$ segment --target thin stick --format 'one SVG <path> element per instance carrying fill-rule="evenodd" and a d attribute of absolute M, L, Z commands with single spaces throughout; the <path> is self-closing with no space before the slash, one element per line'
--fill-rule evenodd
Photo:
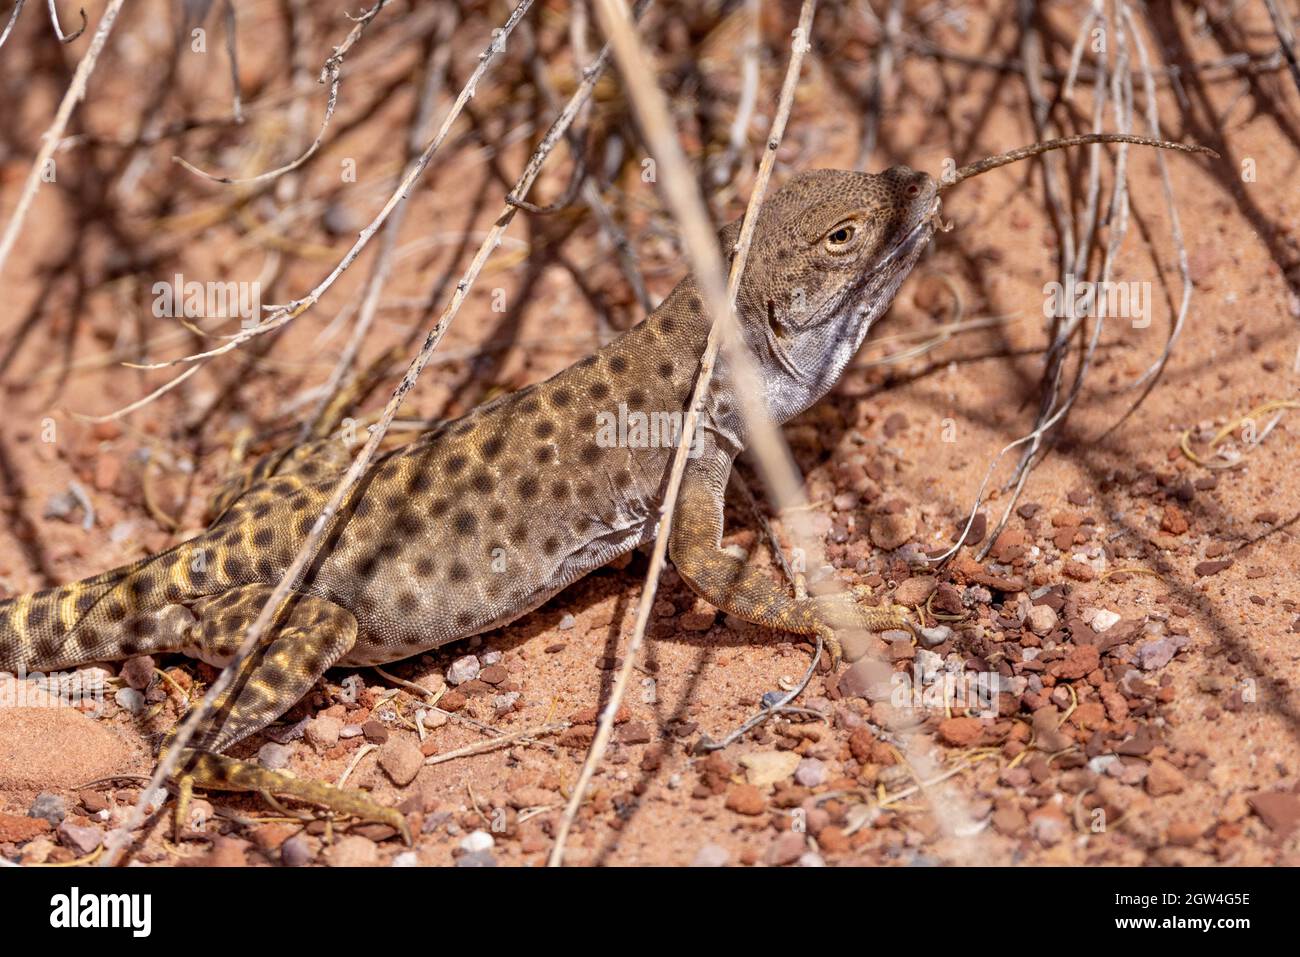
<path fill-rule="evenodd" d="M 15 0 L 15 4 L 10 16 L 2 32 L 0 32 L 0 49 L 4 45 L 13 29 L 24 5 L 25 0 Z"/>
<path fill-rule="evenodd" d="M 81 23 L 80 27 L 70 34 L 64 34 L 60 22 L 56 4 L 56 0 L 48 0 L 48 9 L 52 25 L 56 36 L 60 43 L 67 44 L 73 42 L 83 34 L 87 24 L 85 9 L 80 10 Z"/>
<path fill-rule="evenodd" d="M 1053 150 L 1083 145 L 1106 143 L 1122 143 L 1148 146 L 1191 153 L 1203 153 L 1217 159 L 1221 156 L 1213 149 L 1197 144 L 1184 144 L 1142 136 L 1117 133 L 1091 133 L 1055 139 L 1028 145 L 1008 152 L 985 158 L 962 167 L 941 182 L 940 189 L 946 189 L 970 177 L 982 174 L 996 168 Z"/>
<path fill-rule="evenodd" d="M 52 123 L 42 136 L 42 145 L 33 163 L 18 203 L 0 240 L 0 274 L 2 272 L 41 182 L 42 174 L 56 149 L 74 109 L 86 93 L 87 84 L 125 0 L 110 0 L 87 50 L 77 67 L 70 85 L 59 106 Z"/>
<path fill-rule="evenodd" d="M 1175 200 L 1169 171 L 1162 154 L 1157 154 L 1157 164 L 1161 177 L 1162 191 L 1170 218 L 1170 232 L 1177 251 L 1178 264 L 1182 285 L 1177 313 L 1162 355 L 1134 382 L 1134 388 L 1150 381 L 1152 387 L 1160 376 L 1184 327 L 1192 294 L 1189 259 Z M 1153 135 L 1159 132 L 1159 114 L 1153 76 L 1145 45 L 1127 3 L 1121 0 L 1120 9 L 1133 39 L 1143 77 L 1147 123 Z"/>
<path fill-rule="evenodd" d="M 398 235 L 410 205 L 405 199 L 396 207 L 390 220 L 386 225 L 368 277 L 356 324 L 324 388 L 320 399 L 312 414 L 304 419 L 300 438 L 305 439 L 309 430 L 333 400 L 356 358 L 377 314 L 383 290 L 392 268 Z M 434 39 L 434 54 L 430 59 L 407 137 L 405 161 L 409 163 L 419 156 L 421 146 L 421 135 L 431 119 L 435 103 L 444 84 L 452 46 L 450 41 L 455 19 L 449 6 L 445 8 L 441 28 Z"/>
<path fill-rule="evenodd" d="M 249 628 L 238 650 L 199 704 L 180 725 L 165 756 L 153 773 L 150 787 L 144 789 L 126 824 L 110 837 L 112 847 L 99 866 L 114 866 L 129 842 L 131 832 L 143 821 L 146 797 L 170 777 L 177 766 L 182 750 L 234 679 L 241 664 L 253 652 L 307 566 L 313 561 L 319 544 L 347 496 L 369 466 L 395 414 L 418 377 L 454 313 L 468 292 L 469 282 L 462 279 L 450 305 L 426 340 L 389 402 L 379 423 L 375 426 L 365 446 L 342 478 L 286 571 Z M 457 102 L 462 105 L 494 59 L 503 51 L 510 33 L 532 5 L 532 0 L 520 0 L 503 27 L 494 32 L 493 40 L 480 57 L 480 63 Z M 458 111 L 453 108 L 438 134 L 406 178 L 362 239 L 368 239 L 403 197 L 440 142 Z M 524 195 L 560 132 L 556 127 L 572 115 L 564 113 L 535 153 L 523 176 L 530 177 L 518 194 Z M 479 267 L 495 244 L 490 234 L 476 259 Z M 575 99 L 589 95 L 595 76 L 590 84 L 574 94 Z M 508 224 L 510 209 L 502 217 Z"/>
<path fill-rule="evenodd" d="M 1289 11 L 1277 4 L 1275 0 L 1264 0 L 1272 21 L 1273 27 L 1280 44 L 1280 51 L 1285 59 L 1298 90 L 1300 90 L 1300 63 L 1297 59 L 1293 26 L 1290 20 Z"/>
<path fill-rule="evenodd" d="M 565 730 L 571 726 L 570 722 L 562 721 L 524 729 L 484 740 L 443 753 L 432 755 L 424 760 L 424 765 L 435 765 L 462 758 L 492 751 L 509 744 Z"/>
<path fill-rule="evenodd" d="M 252 177 L 238 178 L 208 173 L 178 155 L 172 157 L 173 161 L 189 172 L 212 181 L 228 185 L 241 184 L 258 184 L 273 180 L 302 166 L 318 151 L 336 107 L 339 88 L 341 83 L 343 58 L 358 40 L 368 25 L 390 0 L 377 0 L 376 5 L 357 18 L 355 24 L 341 45 L 336 47 L 323 66 L 319 79 L 320 83 L 329 82 L 325 114 L 316 137 L 307 149 L 294 160 L 280 167 Z M 236 122 L 240 122 L 242 112 L 236 87 L 235 112 Z M 232 52 L 232 70 L 237 68 Z"/>
<path fill-rule="evenodd" d="M 480 57 L 479 63 L 445 117 L 438 131 L 420 156 L 403 177 L 397 188 L 371 222 L 362 230 L 354 244 L 330 273 L 304 297 L 279 308 L 261 323 L 233 338 L 228 345 L 233 348 L 254 337 L 274 330 L 297 318 L 309 310 L 352 264 L 388 218 L 396 206 L 405 199 L 443 142 L 493 60 L 504 49 L 505 41 L 523 15 L 532 4 L 534 0 L 521 0 L 495 41 Z M 189 375 L 188 371 L 171 380 L 153 392 L 148 398 L 103 416 L 84 418 L 94 422 L 114 420 L 132 412 L 174 388 Z M 147 367 L 153 368 L 189 362 L 204 362 L 230 349 L 225 347 L 203 354 L 185 357 Z"/>
<path fill-rule="evenodd" d="M 558 828 L 547 866 L 562 866 L 566 840 L 590 782 L 607 749 L 617 712 L 630 681 L 649 621 L 672 529 L 673 511 L 681 486 L 702 402 L 711 379 L 720 343 L 733 325 L 734 303 L 761 204 L 793 101 L 803 58 L 809 47 L 815 0 L 804 0 L 781 95 L 741 229 L 729 278 L 724 285 L 723 261 L 704 205 L 674 130 L 665 97 L 654 81 L 656 75 L 634 31 L 623 0 L 597 0 L 597 14 L 602 29 L 615 52 L 621 74 L 647 142 L 660 167 L 669 206 L 681 227 L 696 281 L 713 321 L 659 511 L 658 531 L 645 584 L 639 600 L 634 628 L 624 653 L 624 661 L 599 720 L 597 731 Z"/>

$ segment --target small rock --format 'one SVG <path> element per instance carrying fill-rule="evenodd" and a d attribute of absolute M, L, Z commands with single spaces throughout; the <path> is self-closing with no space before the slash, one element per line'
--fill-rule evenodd
<path fill-rule="evenodd" d="M 137 714 L 143 711 L 145 704 L 144 695 L 139 691 L 129 686 L 118 690 L 114 695 L 114 702 L 124 710 L 133 714 Z"/>
<path fill-rule="evenodd" d="M 764 862 L 770 866 L 785 866 L 794 863 L 800 859 L 807 849 L 807 843 L 803 834 L 797 832 L 787 831 L 778 836 L 769 846 L 764 855 Z"/>
<path fill-rule="evenodd" d="M 410 784 L 416 777 L 423 762 L 424 758 L 419 746 L 415 741 L 405 735 L 390 740 L 381 747 L 379 757 L 380 766 L 392 781 L 399 786 Z"/>
<path fill-rule="evenodd" d="M 474 655 L 467 655 L 453 661 L 446 674 L 446 680 L 451 685 L 456 686 L 468 681 L 476 679 L 480 675 L 481 667 L 478 657 Z"/>
<path fill-rule="evenodd" d="M 1292 792 L 1277 791 L 1252 795 L 1246 801 L 1270 830 L 1284 839 L 1300 825 L 1300 797 Z"/>
<path fill-rule="evenodd" d="M 376 866 L 379 862 L 378 847 L 374 842 L 358 835 L 348 835 L 339 839 L 324 852 L 325 862 L 332 867 L 365 867 Z M 287 840 L 286 846 L 292 842 Z"/>
<path fill-rule="evenodd" d="M 375 719 L 371 719 L 364 722 L 361 726 L 362 733 L 369 742 L 382 745 L 386 743 L 389 739 L 390 735 L 388 727 L 380 721 Z"/>
<path fill-rule="evenodd" d="M 1172 535 L 1181 535 L 1188 531 L 1189 523 L 1185 514 L 1178 506 L 1172 503 L 1166 503 L 1164 507 L 1160 530 Z"/>
<path fill-rule="evenodd" d="M 497 685 L 507 680 L 509 676 L 507 670 L 502 666 L 498 664 L 485 666 L 480 672 L 479 679 L 490 685 Z"/>
<path fill-rule="evenodd" d="M 0 813 L 0 843 L 24 843 L 50 830 L 50 823 L 43 818 L 36 818 Z"/>
<path fill-rule="evenodd" d="M 391 867 L 416 867 L 420 866 L 420 862 L 418 854 L 414 851 L 406 851 L 395 856 L 391 862 Z"/>
<path fill-rule="evenodd" d="M 155 661 L 151 656 L 141 656 L 132 658 L 123 663 L 120 674 L 130 688 L 140 691 L 146 690 L 154 678 Z"/>
<path fill-rule="evenodd" d="M 1121 616 L 1116 612 L 1105 609 L 1098 609 L 1090 621 L 1086 622 L 1098 633 L 1104 632 L 1112 627 L 1121 620 Z"/>
<path fill-rule="evenodd" d="M 869 526 L 869 534 L 872 542 L 879 548 L 890 551 L 898 548 L 910 541 L 915 532 L 915 522 L 905 510 L 898 513 L 879 513 L 872 517 Z"/>
<path fill-rule="evenodd" d="M 1177 648 L 1176 644 L 1168 638 L 1162 638 L 1141 644 L 1137 650 L 1138 664 L 1145 671 L 1156 670 L 1163 667 L 1169 663 L 1175 655 Z"/>
<path fill-rule="evenodd" d="M 488 851 L 481 851 L 464 854 L 456 860 L 456 867 L 497 867 L 498 863 L 493 855 Z"/>
<path fill-rule="evenodd" d="M 65 800 L 61 796 L 47 792 L 41 792 L 35 799 L 27 811 L 28 817 L 43 819 L 56 828 L 64 819 L 67 812 Z"/>
<path fill-rule="evenodd" d="M 1185 775 L 1165 759 L 1156 759 L 1151 761 L 1145 782 L 1147 791 L 1151 796 L 1156 797 L 1179 793 L 1185 788 Z"/>
<path fill-rule="evenodd" d="M 1099 648 L 1095 645 L 1072 645 L 1069 650 L 1065 659 L 1052 666 L 1053 673 L 1059 678 L 1067 680 L 1075 680 L 1086 676 L 1098 667 L 1100 660 Z"/>
<path fill-rule="evenodd" d="M 893 438 L 904 431 L 908 428 L 908 420 L 905 414 L 901 412 L 892 412 L 885 420 L 882 426 L 882 431 L 887 438 Z"/>
<path fill-rule="evenodd" d="M 269 742 L 261 747 L 257 753 L 259 763 L 265 768 L 272 770 L 279 770 L 285 768 L 289 763 L 292 753 L 291 749 L 285 745 L 273 742 Z"/>
<path fill-rule="evenodd" d="M 327 750 L 337 745 L 344 725 L 340 718 L 324 715 L 319 715 L 308 722 L 304 729 L 304 735 L 309 744 L 318 750 Z"/>
<path fill-rule="evenodd" d="M 806 757 L 799 761 L 794 774 L 795 781 L 802 786 L 810 788 L 818 787 L 826 781 L 828 773 L 825 763 L 819 759 Z"/>
<path fill-rule="evenodd" d="M 983 731 L 983 725 L 980 719 L 972 717 L 952 717 L 941 722 L 938 729 L 940 737 L 948 744 L 955 747 L 970 747 L 978 740 Z"/>
<path fill-rule="evenodd" d="M 733 784 L 728 787 L 725 804 L 726 808 L 740 814 L 751 816 L 761 815 L 767 806 L 763 795 L 757 787 L 751 784 Z"/>
<path fill-rule="evenodd" d="M 304 866 L 310 863 L 314 858 L 309 841 L 299 834 L 288 839 L 281 845 L 280 851 L 281 861 L 285 866 L 294 867 Z"/>
<path fill-rule="evenodd" d="M 691 867 L 723 867 L 729 862 L 730 854 L 726 849 L 716 844 L 706 844 L 699 848 L 692 862 Z"/>
<path fill-rule="evenodd" d="M 1064 812 L 1054 804 L 1050 803 L 1033 811 L 1029 816 L 1029 828 L 1032 835 L 1040 844 L 1051 847 L 1067 836 L 1070 826 Z"/>
<path fill-rule="evenodd" d="M 65 820 L 58 828 L 58 835 L 62 844 L 72 849 L 82 856 L 89 854 L 95 850 L 103 843 L 104 835 L 100 828 L 91 826 L 79 826 Z"/>
<path fill-rule="evenodd" d="M 491 850 L 495 845 L 495 840 L 489 832 L 482 830 L 476 830 L 462 838 L 458 845 L 461 850 L 467 854 L 472 854 Z"/>
<path fill-rule="evenodd" d="M 916 576 L 905 580 L 899 585 L 894 594 L 893 599 L 897 604 L 913 607 L 920 605 L 928 599 L 937 586 L 937 579 L 931 576 Z"/>
<path fill-rule="evenodd" d="M 556 627 L 560 630 L 572 630 L 576 625 L 576 617 L 570 613 L 565 613 Z"/>
<path fill-rule="evenodd" d="M 951 638 L 953 633 L 951 628 L 946 625 L 940 625 L 933 627 L 920 629 L 921 641 L 927 648 L 932 648 L 942 644 Z"/>
<path fill-rule="evenodd" d="M 746 778 L 749 783 L 759 788 L 768 787 L 791 776 L 795 771 L 801 760 L 799 755 L 791 751 L 766 751 L 753 753 L 740 757 L 739 762 L 746 770 Z"/>
<path fill-rule="evenodd" d="M 1054 609 L 1047 605 L 1032 605 L 1026 615 L 1025 622 L 1033 633 L 1041 637 L 1048 635 L 1059 625 L 1059 615 Z"/>

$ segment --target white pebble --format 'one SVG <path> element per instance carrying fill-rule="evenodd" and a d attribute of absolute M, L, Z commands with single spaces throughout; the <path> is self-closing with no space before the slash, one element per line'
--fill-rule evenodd
<path fill-rule="evenodd" d="M 476 655 L 466 655 L 454 661 L 447 671 L 446 680 L 450 685 L 457 686 L 463 683 L 477 678 L 481 671 L 480 661 Z"/>
<path fill-rule="evenodd" d="M 481 830 L 476 830 L 465 836 L 459 843 L 459 847 L 466 853 L 475 853 L 489 850 L 493 848 L 495 843 L 494 839 L 488 832 Z"/>

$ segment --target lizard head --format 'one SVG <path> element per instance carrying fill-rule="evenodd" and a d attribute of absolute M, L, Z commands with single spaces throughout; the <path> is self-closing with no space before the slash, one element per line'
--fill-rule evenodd
<path fill-rule="evenodd" d="M 811 405 L 832 388 L 860 346 L 873 322 L 884 314 L 933 233 L 939 206 L 937 183 L 927 175 L 899 165 L 878 174 L 833 170 L 815 170 L 795 176 L 763 204 L 756 227 L 753 246 L 738 295 L 738 314 L 748 342 L 763 368 L 769 408 L 776 421 L 784 421 Z M 734 241 L 738 223 L 724 230 L 723 241 Z"/>

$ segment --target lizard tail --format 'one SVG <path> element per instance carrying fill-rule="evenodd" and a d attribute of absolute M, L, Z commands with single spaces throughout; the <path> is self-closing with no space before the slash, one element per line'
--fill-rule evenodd
<path fill-rule="evenodd" d="M 178 634 L 194 618 L 180 602 L 199 596 L 186 575 L 176 573 L 184 569 L 191 542 L 170 550 L 77 582 L 0 601 L 0 671 L 48 671 L 96 661 L 115 660 L 177 647 Z"/>

